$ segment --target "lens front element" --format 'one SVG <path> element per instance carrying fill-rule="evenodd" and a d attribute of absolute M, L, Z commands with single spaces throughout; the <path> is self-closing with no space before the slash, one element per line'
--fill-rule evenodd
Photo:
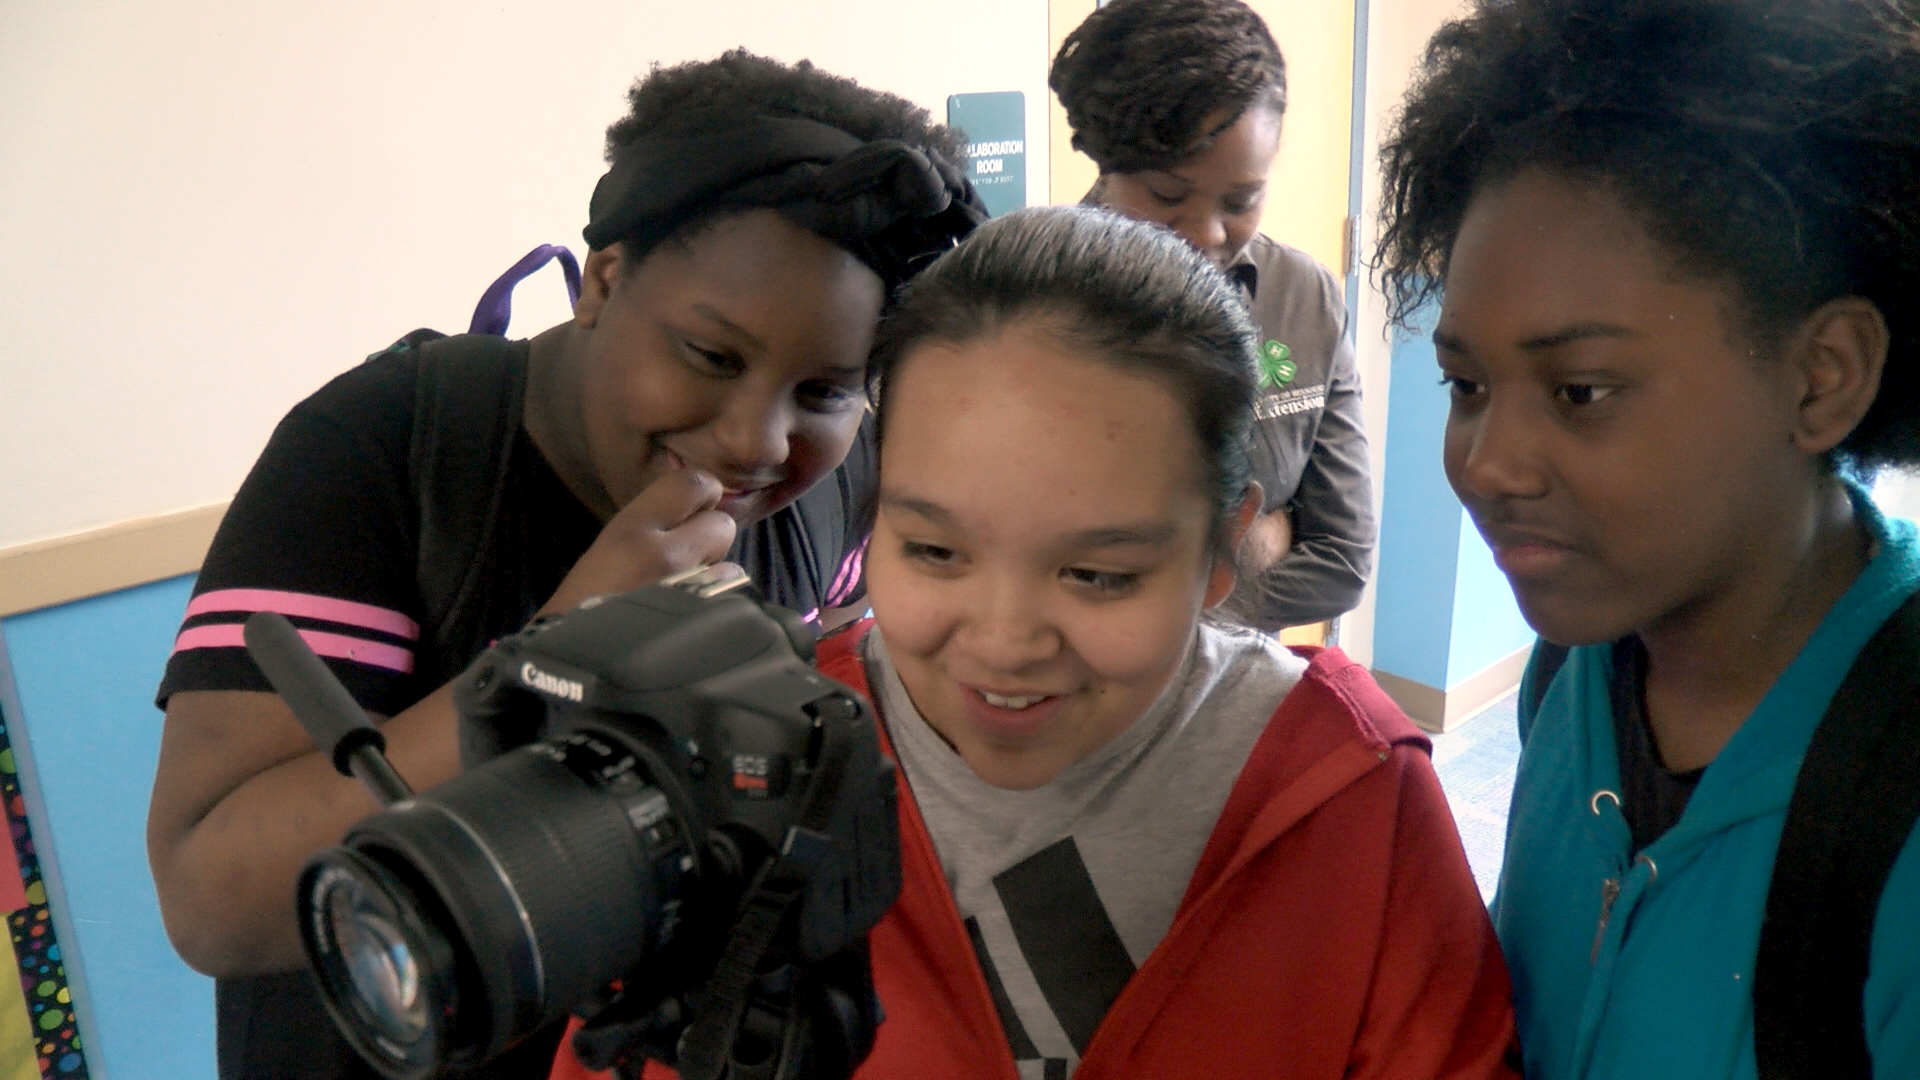
<path fill-rule="evenodd" d="M 383 1035 L 399 1044 L 416 1042 L 425 1032 L 427 1022 L 425 1004 L 420 993 L 419 971 L 411 950 L 377 896 L 367 892 L 360 881 L 342 877 L 324 899 L 334 938 L 356 994 L 356 1002 Z"/>
<path fill-rule="evenodd" d="M 443 1020 L 451 1015 L 456 984 L 453 952 L 444 934 L 421 918 L 421 897 L 392 870 L 359 851 L 341 848 L 324 851 L 304 872 L 300 891 L 305 911 L 302 928 L 324 990 L 322 997 L 356 1048 L 387 1075 L 401 1079 L 434 1075 L 445 1063 L 449 1033 L 441 1030 Z"/>

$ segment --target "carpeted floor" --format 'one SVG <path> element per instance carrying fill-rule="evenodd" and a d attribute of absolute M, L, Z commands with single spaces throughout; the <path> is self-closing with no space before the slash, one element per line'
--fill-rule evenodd
<path fill-rule="evenodd" d="M 1506 823 L 1519 751 L 1515 693 L 1509 694 L 1447 734 L 1433 736 L 1433 761 L 1450 804 L 1471 865 L 1484 899 L 1491 901 L 1498 883 L 1503 852 Z"/>

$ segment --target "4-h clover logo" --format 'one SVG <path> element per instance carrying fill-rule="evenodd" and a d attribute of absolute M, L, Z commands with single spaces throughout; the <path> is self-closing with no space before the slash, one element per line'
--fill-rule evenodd
<path fill-rule="evenodd" d="M 1265 388 L 1283 386 L 1291 382 L 1296 375 L 1297 367 L 1290 359 L 1290 350 L 1288 346 L 1275 340 L 1267 340 L 1259 351 L 1260 387 Z"/>

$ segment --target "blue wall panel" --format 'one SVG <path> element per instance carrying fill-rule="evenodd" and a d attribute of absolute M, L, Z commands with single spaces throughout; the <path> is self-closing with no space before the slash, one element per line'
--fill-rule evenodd
<path fill-rule="evenodd" d="M 1468 514 L 1460 513 L 1460 532 L 1447 686 L 1448 690 L 1523 648 L 1530 647 L 1537 637 L 1520 613 L 1505 575 L 1500 572 L 1489 548 Z"/>
<path fill-rule="evenodd" d="M 43 860 L 55 864 L 69 924 L 57 926 L 92 1043 L 86 1052 L 93 1074 L 116 1080 L 201 1080 L 215 1076 L 212 982 L 188 969 L 174 954 L 164 934 L 146 858 L 143 824 L 161 735 L 161 717 L 151 702 L 190 593 L 191 576 L 8 618 L 0 625 L 0 642 L 7 650 L 21 712 L 15 744 L 26 741 L 46 820 L 33 823 Z"/>
<path fill-rule="evenodd" d="M 1378 586 L 1373 667 L 1430 687 L 1447 691 L 1534 640 L 1491 554 L 1446 481 L 1442 454 L 1450 393 L 1440 382 L 1430 332 L 1438 316 L 1437 300 L 1417 313 L 1412 331 L 1397 336 L 1391 354 L 1388 430 L 1377 574 Z"/>
<path fill-rule="evenodd" d="M 1438 689 L 1446 686 L 1460 522 L 1465 515 L 1446 482 L 1441 458 L 1448 393 L 1439 384 L 1431 342 L 1427 336 L 1438 308 L 1428 308 L 1418 318 L 1419 333 L 1398 336 L 1392 350 L 1379 545 L 1373 667 Z"/>

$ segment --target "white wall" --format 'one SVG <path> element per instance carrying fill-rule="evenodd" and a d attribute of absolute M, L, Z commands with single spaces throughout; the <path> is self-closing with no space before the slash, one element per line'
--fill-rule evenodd
<path fill-rule="evenodd" d="M 1046 0 L 978 0 L 964 8 L 893 0 L 505 3 L 343 0 L 315 6 L 240 0 L 8 0 L 0 5 L 0 548 L 229 498 L 281 414 L 328 378 L 415 326 L 463 331 L 480 291 L 523 252 L 544 241 L 580 248 L 587 198 L 601 171 L 602 130 L 624 112 L 624 89 L 653 62 L 705 58 L 735 45 L 820 66 L 913 99 L 942 119 L 948 93 L 1023 90 L 1031 141 L 1045 146 Z M 513 332 L 533 333 L 566 314 L 556 271 L 522 286 Z M 1028 155 L 1029 203 L 1047 201 L 1046 156 Z"/>
<path fill-rule="evenodd" d="M 1920 471 L 1911 471 L 1887 469 L 1879 474 L 1873 487 L 1875 499 L 1884 513 L 1889 516 L 1920 520 Z"/>

